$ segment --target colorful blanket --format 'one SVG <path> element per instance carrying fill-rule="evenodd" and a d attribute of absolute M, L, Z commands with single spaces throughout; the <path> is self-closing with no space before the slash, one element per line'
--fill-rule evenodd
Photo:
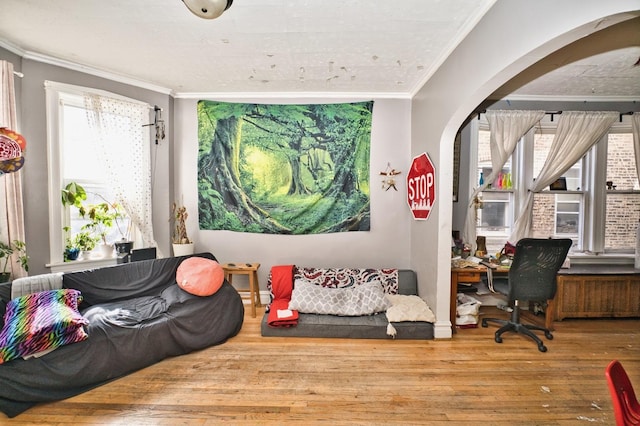
<path fill-rule="evenodd" d="M 83 327 L 89 322 L 78 312 L 78 305 L 82 299 L 79 291 L 70 289 L 59 289 L 34 293 L 13 299 L 7 304 L 4 327 L 0 333 L 0 364 L 18 358 L 83 340 L 88 337 Z"/>
<path fill-rule="evenodd" d="M 270 282 L 272 297 L 272 301 L 269 307 L 269 312 L 267 320 L 268 325 L 272 327 L 291 327 L 297 325 L 299 315 L 297 311 L 289 309 L 288 305 L 290 301 L 293 287 L 293 265 L 280 265 L 271 267 L 271 273 Z"/>

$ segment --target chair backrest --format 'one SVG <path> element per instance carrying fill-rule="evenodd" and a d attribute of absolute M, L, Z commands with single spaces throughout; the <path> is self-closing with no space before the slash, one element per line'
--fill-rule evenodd
<path fill-rule="evenodd" d="M 557 273 L 565 260 L 572 243 L 572 239 L 547 239 L 523 238 L 516 245 L 516 252 L 509 271 L 509 300 L 545 301 L 554 298 L 557 289 L 556 278 Z"/>
<path fill-rule="evenodd" d="M 614 360 L 606 367 L 605 374 L 610 392 L 616 421 L 616 424 L 620 426 L 635 425 L 640 425 L 640 406 L 637 400 L 633 387 L 625 370 L 619 361 Z"/>

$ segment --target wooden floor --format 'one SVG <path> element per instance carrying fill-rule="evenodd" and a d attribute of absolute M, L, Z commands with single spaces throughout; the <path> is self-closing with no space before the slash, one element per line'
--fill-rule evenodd
<path fill-rule="evenodd" d="M 494 343 L 495 327 L 460 330 L 452 340 L 414 341 L 280 338 L 262 338 L 259 331 L 259 318 L 253 319 L 247 313 L 241 334 L 222 345 L 165 361 L 65 401 L 39 405 L 13 419 L 0 416 L 0 424 L 93 425 L 210 425 L 222 423 L 235 424 L 355 424 L 550 425 L 615 424 L 604 372 L 606 366 L 612 358 L 620 360 L 639 390 L 640 386 L 640 320 L 566 320 L 556 324 L 555 338 L 547 343 L 548 353 L 540 353 L 533 342 L 517 335 L 505 335 L 503 344 Z"/>

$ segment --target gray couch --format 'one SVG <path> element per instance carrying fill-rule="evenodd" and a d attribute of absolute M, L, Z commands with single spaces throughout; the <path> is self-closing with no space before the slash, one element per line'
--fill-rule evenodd
<path fill-rule="evenodd" d="M 0 411 L 12 418 L 38 403 L 68 398 L 165 359 L 223 343 L 240 332 L 244 317 L 244 308 L 240 295 L 226 280 L 216 293 L 207 297 L 196 296 L 182 290 L 176 283 L 176 273 L 180 264 L 191 255 L 161 259 L 147 260 L 91 270 L 64 274 L 62 287 L 81 291 L 83 300 L 79 310 L 90 323 L 86 328 L 88 339 L 59 348 L 41 357 L 27 360 L 21 358 L 0 364 Z M 10 298 L 11 284 L 3 284 L 0 288 L 0 309 Z M 215 260 L 211 252 L 192 255 Z"/>
<path fill-rule="evenodd" d="M 384 313 L 366 316 L 353 317 L 299 313 L 298 326 L 290 327 L 272 327 L 267 324 L 268 313 L 265 313 L 261 323 L 261 335 L 267 337 L 302 337 L 392 339 L 387 333 L 388 320 Z M 392 324 L 397 331 L 396 339 L 434 339 L 433 324 L 428 322 L 396 322 Z M 398 280 L 398 294 L 411 295 L 417 295 L 417 278 L 414 270 L 400 269 Z"/>

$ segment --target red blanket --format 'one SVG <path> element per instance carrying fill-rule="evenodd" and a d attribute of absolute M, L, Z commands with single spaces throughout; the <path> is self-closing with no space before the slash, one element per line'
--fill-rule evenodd
<path fill-rule="evenodd" d="M 272 292 L 274 299 L 271 303 L 269 313 L 267 320 L 268 325 L 272 327 L 291 327 L 297 325 L 298 317 L 298 311 L 288 309 L 293 287 L 293 265 L 280 265 L 271 267 L 271 280 Z"/>

